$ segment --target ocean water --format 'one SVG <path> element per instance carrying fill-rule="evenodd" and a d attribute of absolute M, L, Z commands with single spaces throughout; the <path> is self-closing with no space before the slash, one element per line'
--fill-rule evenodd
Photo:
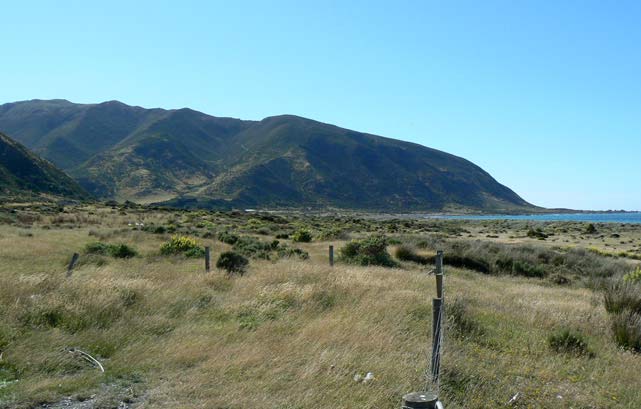
<path fill-rule="evenodd" d="M 544 214 L 522 215 L 452 215 L 424 216 L 428 218 L 455 219 L 472 220 L 515 220 L 548 221 L 569 221 L 580 222 L 603 223 L 634 223 L 641 224 L 641 212 L 633 213 L 613 213 L 594 213 Z"/>

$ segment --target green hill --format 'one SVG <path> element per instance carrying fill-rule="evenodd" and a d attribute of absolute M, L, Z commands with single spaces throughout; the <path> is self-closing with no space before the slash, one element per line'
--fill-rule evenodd
<path fill-rule="evenodd" d="M 142 202 L 166 202 L 175 206 L 230 207 L 330 207 L 398 211 L 471 209 L 485 211 L 520 211 L 534 208 L 508 188 L 500 184 L 479 167 L 464 159 L 420 145 L 358 132 L 291 115 L 276 116 L 257 121 L 213 117 L 190 109 L 169 110 L 132 107 L 115 101 L 98 104 L 75 104 L 62 100 L 43 101 L 36 100 L 0 105 L 0 129 L 10 133 L 28 146 L 67 171 L 89 191 L 99 197 Z"/>
<path fill-rule="evenodd" d="M 47 195 L 77 199 L 87 199 L 88 195 L 77 183 L 63 172 L 48 162 L 31 153 L 23 146 L 0 132 L 0 197 L 4 198 L 11 197 L 33 197 L 39 195 Z"/>

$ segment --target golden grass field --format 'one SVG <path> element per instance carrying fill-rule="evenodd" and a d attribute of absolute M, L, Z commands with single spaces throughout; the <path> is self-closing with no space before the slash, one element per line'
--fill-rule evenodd
<path fill-rule="evenodd" d="M 18 211 L 18 220 L 0 225 L 0 408 L 44 407 L 68 400 L 71 404 L 99 408 L 291 408 L 399 408 L 404 393 L 423 389 L 428 365 L 434 279 L 424 266 L 403 262 L 400 268 L 364 267 L 339 263 L 329 268 L 327 261 L 327 245 L 342 247 L 344 240 L 295 244 L 310 253 L 310 259 L 251 260 L 246 275 L 230 277 L 218 270 L 205 274 L 203 260 L 160 255 L 159 247 L 171 234 L 150 234 L 128 225 L 133 222 L 166 223 L 188 226 L 206 218 L 217 228 L 241 228 L 248 218 L 200 213 L 173 213 L 88 207 L 58 214 Z M 464 317 L 476 330 L 467 333 L 449 325 L 445 337 L 440 396 L 446 408 L 641 408 L 641 356 L 616 347 L 600 293 L 583 285 L 557 286 L 544 279 L 488 275 L 446 266 L 446 305 L 465 304 Z M 546 338 L 558 328 L 570 328 L 584 334 L 593 357 L 552 352 Z M 81 253 L 86 244 L 98 240 L 134 246 L 140 255 L 129 259 L 92 260 Z M 627 226 L 618 241 L 619 251 L 636 249 L 641 227 Z M 103 373 L 65 348 L 79 348 L 97 358 L 106 368 Z M 230 247 L 212 238 L 197 237 L 200 244 L 212 247 L 212 260 Z M 64 276 L 72 252 L 81 252 L 80 262 L 69 279 Z M 369 383 L 354 382 L 354 375 L 372 372 L 376 378 Z M 473 224 L 471 235 L 484 240 L 498 240 L 484 237 L 483 228 Z M 511 241 L 510 232 L 501 235 L 505 241 Z M 600 245 L 596 238 L 585 246 Z M 307 221 L 298 218 L 292 223 L 303 224 Z M 516 402 L 506 404 L 518 392 Z"/>

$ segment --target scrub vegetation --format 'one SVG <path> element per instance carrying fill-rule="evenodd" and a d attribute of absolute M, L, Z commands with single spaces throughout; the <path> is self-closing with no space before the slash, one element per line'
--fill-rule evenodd
<path fill-rule="evenodd" d="M 504 407 L 518 393 L 511 407 L 639 408 L 641 379 L 634 375 L 641 365 L 641 289 L 638 257 L 641 253 L 641 226 L 612 224 L 550 223 L 384 218 L 360 214 L 320 214 L 188 211 L 123 204 L 67 206 L 4 203 L 0 217 L 0 408 L 22 408 L 90 404 L 97 408 L 137 407 L 182 408 L 285 408 L 397 408 L 404 393 L 423 389 L 428 365 L 434 279 L 430 274 L 437 249 L 445 252 L 446 327 L 440 395 L 447 408 Z M 205 274 L 202 248 L 208 245 L 216 268 Z M 80 253 L 80 260 L 68 279 L 65 271 L 73 253 Z M 77 351 L 88 353 L 104 366 L 104 374 Z M 328 266 L 328 244 L 336 248 L 336 265 Z M 372 372 L 375 378 L 368 383 L 355 382 L 353 377 Z M 299 240 L 305 231 L 312 241 Z"/>

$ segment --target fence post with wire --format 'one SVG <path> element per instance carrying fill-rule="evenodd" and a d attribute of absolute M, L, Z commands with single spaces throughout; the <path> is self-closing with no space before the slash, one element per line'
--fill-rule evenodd
<path fill-rule="evenodd" d="M 436 267 L 435 271 L 436 283 L 436 293 L 437 297 L 432 300 L 433 311 L 432 332 L 431 359 L 431 367 L 430 373 L 426 375 L 425 391 L 409 393 L 403 396 L 403 409 L 444 409 L 443 404 L 438 400 L 439 390 L 440 360 L 442 351 L 443 341 L 443 326 L 445 317 L 444 310 L 444 293 L 443 280 L 444 276 L 443 265 L 443 251 L 438 251 L 436 257 Z"/>

